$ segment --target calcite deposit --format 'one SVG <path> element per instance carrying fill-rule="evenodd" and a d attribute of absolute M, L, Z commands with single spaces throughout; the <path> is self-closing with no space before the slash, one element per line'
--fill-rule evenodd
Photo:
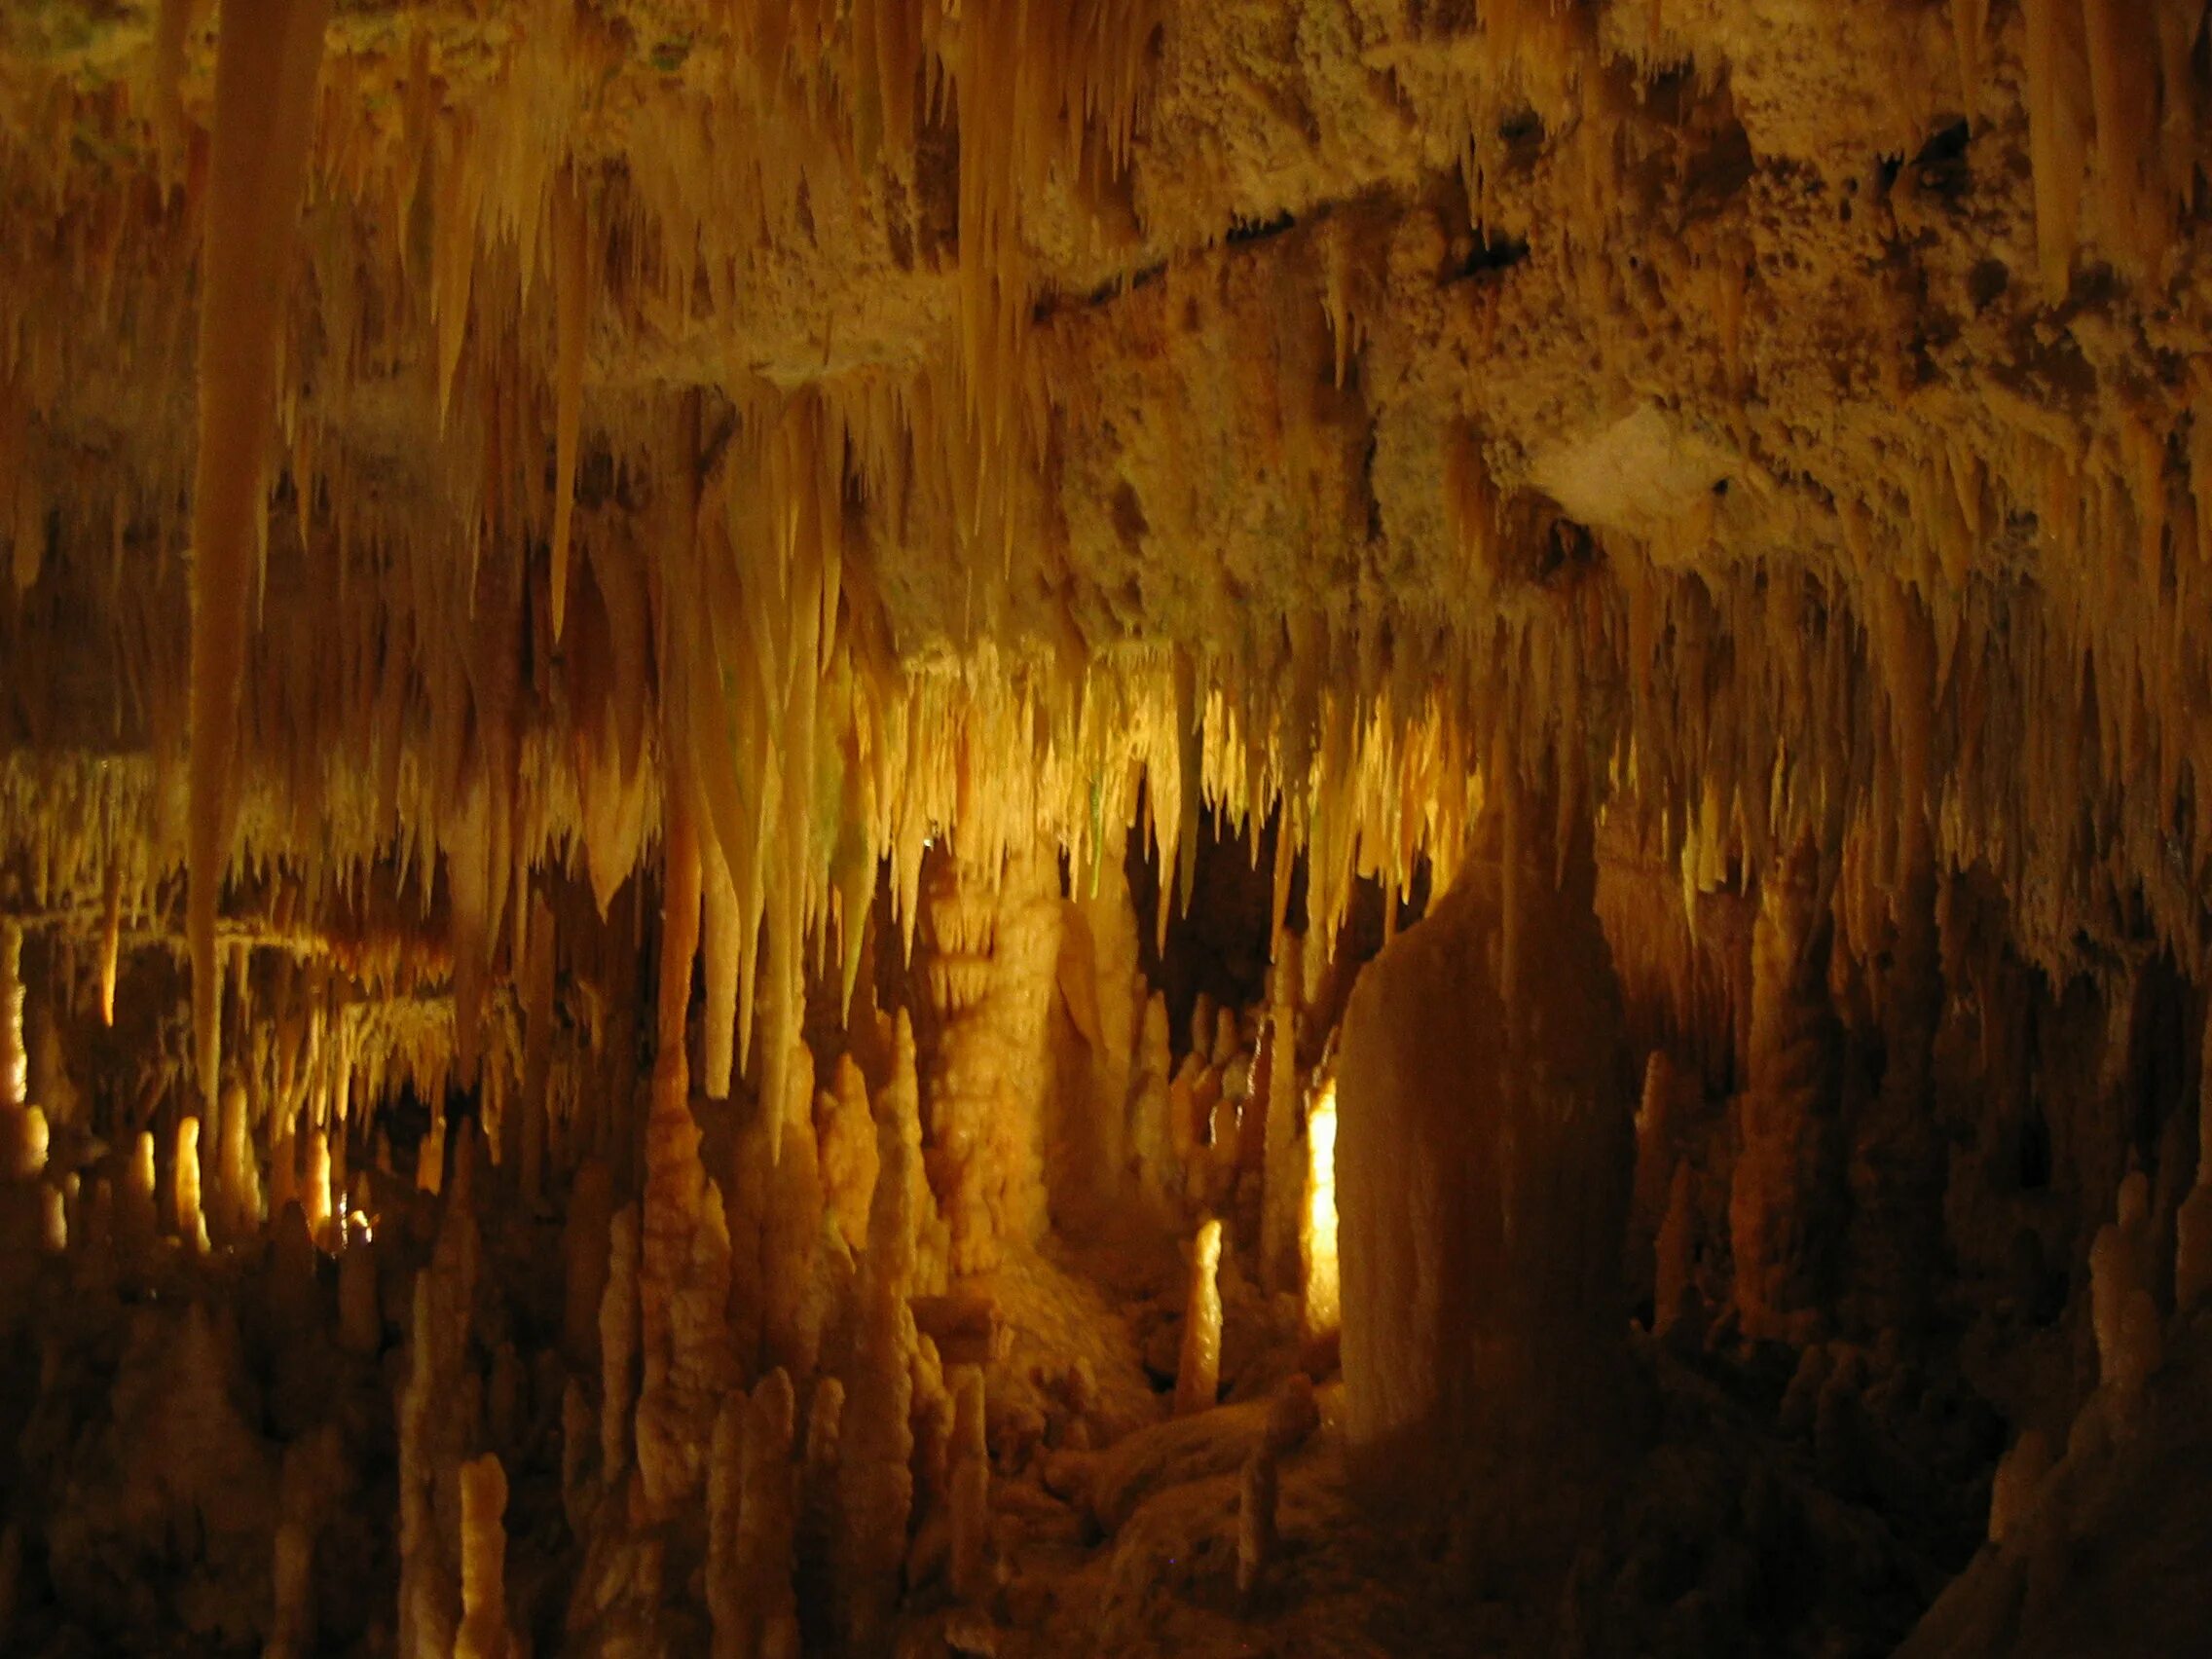
<path fill-rule="evenodd" d="M 2200 1493 L 2212 1439 L 2212 4 L 2191 0 L 15 0 L 0 9 L 0 1652 L 434 1656 L 2192 1653 L 2212 1614 Z"/>

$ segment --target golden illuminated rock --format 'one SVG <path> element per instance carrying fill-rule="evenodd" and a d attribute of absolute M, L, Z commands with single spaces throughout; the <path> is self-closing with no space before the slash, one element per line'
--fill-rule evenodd
<path fill-rule="evenodd" d="M 1210 1218 L 1200 1225 L 1191 1245 L 1188 1268 L 1189 1287 L 1185 1302 L 1180 1353 L 1176 1373 L 1175 1411 L 1178 1416 L 1211 1408 L 1217 1400 L 1220 1368 L 1222 1303 L 1219 1281 L 1223 1229 L 1220 1220 Z"/>
<path fill-rule="evenodd" d="M 1830 924 L 1801 854 L 1772 875 L 1763 890 L 1752 943 L 1752 999 L 1749 1085 L 1739 1104 L 1744 1144 L 1731 1190 L 1730 1224 L 1737 1270 L 1736 1301 L 1747 1329 L 1764 1336 L 1794 1328 L 1833 1286 L 1834 1225 L 1841 1211 L 1841 1154 L 1832 1097 L 1834 1022 L 1826 1001 Z"/>
<path fill-rule="evenodd" d="M 1593 873 L 1587 840 L 1561 851 L 1523 839 L 1544 821 L 1525 798 L 1498 814 L 1495 854 L 1470 863 L 1458 887 L 1377 958 L 1353 991 L 1337 1076 L 1337 1171 L 1346 1428 L 1377 1465 L 1432 1490 L 1469 1447 L 1499 1436 L 1557 1437 L 1575 1419 L 1575 1404 L 1616 1386 L 1626 1316 L 1618 1264 L 1633 1152 L 1628 1088 L 1619 1048 L 1619 1001 L 1606 947 L 1589 906 Z"/>
<path fill-rule="evenodd" d="M 461 1474 L 461 1613 L 453 1650 L 457 1659 L 505 1659 L 514 1649 L 506 1626 L 504 1561 L 506 1543 L 502 1522 L 508 1495 L 504 1471 L 496 1456 L 486 1454 L 463 1464 Z"/>
<path fill-rule="evenodd" d="M 1059 943 L 1056 873 L 1046 851 L 1030 843 L 1011 850 L 1002 869 L 946 858 L 934 863 L 922 896 L 929 951 L 925 966 L 937 1034 L 924 1073 L 924 1115 L 932 1187 L 939 1195 L 949 1231 L 953 1272 L 975 1272 L 996 1266 L 1004 1244 L 1032 1242 L 1045 1226 L 1043 1094 L 1048 1059 L 1048 1014 Z"/>
<path fill-rule="evenodd" d="M 975 1603 L 986 1594 L 990 1581 L 990 1461 L 985 1436 L 983 1373 L 977 1367 L 962 1366 L 947 1377 L 954 1403 L 949 1473 L 949 1563 L 947 1576 L 952 1595 L 963 1602 Z"/>
<path fill-rule="evenodd" d="M 2212 1591 L 2121 1544 L 2192 1537 L 2212 1256 L 2212 13 L 2202 0 L 18 0 L 0 10 L 0 1648 L 16 1651 L 682 1654 L 1395 1651 L 2162 1651 L 2212 1617 Z"/>

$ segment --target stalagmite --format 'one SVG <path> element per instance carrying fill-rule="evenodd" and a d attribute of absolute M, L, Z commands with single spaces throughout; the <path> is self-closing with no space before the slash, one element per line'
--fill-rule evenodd
<path fill-rule="evenodd" d="M 498 1457 L 488 1453 L 463 1464 L 461 1473 L 461 1618 L 453 1649 L 455 1659 L 506 1659 L 513 1649 L 506 1623 L 504 1560 L 506 1545 L 503 1521 L 508 1495 L 507 1478 Z"/>
<path fill-rule="evenodd" d="M 599 1347 L 602 1379 L 601 1454 L 603 1479 L 612 1484 L 629 1465 L 632 1447 L 632 1407 L 637 1397 L 636 1370 L 639 1346 L 639 1210 L 633 1202 L 615 1213 L 610 1223 L 607 1276 L 599 1312 Z"/>
<path fill-rule="evenodd" d="M 270 1215 L 280 1216 L 287 1207 L 302 1207 L 298 1167 L 299 1148 L 296 1136 L 273 1132 L 271 1137 L 269 1182 L 267 1198 Z"/>
<path fill-rule="evenodd" d="M 997 1265 L 1004 1244 L 1031 1242 L 1045 1227 L 1043 1095 L 1047 1081 L 1050 1003 L 1058 949 L 1059 911 L 1053 862 L 1034 846 L 1020 846 L 996 869 L 943 858 L 935 865 L 924 899 L 925 925 L 932 954 L 926 969 L 937 1031 L 924 1075 L 931 1182 L 944 1207 L 954 1273 L 979 1272 Z"/>
<path fill-rule="evenodd" d="M 65 1192 L 61 1186 L 49 1182 L 41 1185 L 38 1190 L 40 1208 L 38 1231 L 38 1247 L 43 1254 L 53 1258 L 67 1255 L 69 1244 L 69 1231 Z"/>
<path fill-rule="evenodd" d="M 21 979 L 22 931 L 14 918 L 0 919 L 0 1114 L 19 1110 L 28 1100 L 28 1063 L 23 1027 L 25 987 Z"/>
<path fill-rule="evenodd" d="M 1306 1115 L 1306 1165 L 1299 1227 L 1302 1302 L 1302 1337 L 1309 1352 L 1326 1349 L 1335 1342 L 1343 1314 L 1336 1167 L 1338 1118 L 1335 1078 L 1324 1078 L 1309 1103 Z"/>
<path fill-rule="evenodd" d="M 873 1193 L 879 1175 L 880 1154 L 863 1075 L 849 1053 L 837 1060 L 831 1088 L 818 1097 L 815 1115 L 820 1140 L 819 1165 L 826 1205 L 848 1247 L 857 1253 L 866 1242 Z"/>
<path fill-rule="evenodd" d="M 12 1521 L 0 1529 L 0 1638 L 7 1637 L 15 1624 L 20 1592 L 22 1569 L 22 1530 L 19 1524 Z"/>
<path fill-rule="evenodd" d="M 350 1245 L 340 1257 L 338 1280 L 340 1345 L 348 1351 L 360 1356 L 374 1356 L 383 1346 L 384 1324 L 378 1278 L 377 1246 L 372 1241 Z"/>
<path fill-rule="evenodd" d="M 612 1252 L 608 1240 L 614 1213 L 610 1174 L 605 1162 L 594 1157 L 578 1166 L 571 1186 L 562 1237 L 563 1286 L 562 1350 L 573 1363 L 589 1365 L 599 1353 L 601 1309 L 609 1279 Z"/>
<path fill-rule="evenodd" d="M 245 1238 L 257 1228 L 263 1216 L 258 1164 L 253 1152 L 248 1123 L 250 1103 L 243 1088 L 234 1084 L 223 1091 L 219 1126 L 215 1213 L 217 1233 L 226 1243 Z"/>
<path fill-rule="evenodd" d="M 1895 701 L 1903 822 L 1899 830 L 1898 870 L 1890 900 L 1893 922 L 1885 1001 L 1884 1062 L 1880 1090 L 1852 1126 L 1849 1176 L 1851 1206 L 1851 1299 L 1870 1327 L 1917 1327 L 1926 1321 L 1929 1292 L 1939 1263 L 1945 1152 L 1936 1121 L 1935 1048 L 1945 998 L 1937 933 L 1938 886 L 1934 829 L 1927 811 L 1936 646 L 1926 614 L 1892 597 L 1885 612 L 1886 648 L 1897 654 Z"/>
<path fill-rule="evenodd" d="M 2200 1307 L 2212 1290 L 2212 1017 L 2208 1017 L 2201 1049 L 2197 1117 L 2198 1148 L 2194 1185 L 2179 1209 L 2176 1222 L 2177 1243 L 2174 1295 L 2177 1310 L 2185 1312 Z"/>
<path fill-rule="evenodd" d="M 438 1337 L 430 1272 L 424 1271 L 415 1279 L 407 1379 L 402 1386 L 399 1413 L 399 1651 L 407 1659 L 425 1659 L 426 1655 L 450 1650 L 459 1614 L 458 1594 L 443 1581 L 441 1541 L 437 1535 L 433 1492 L 439 1472 L 429 1440 Z"/>
<path fill-rule="evenodd" d="M 1695 1271 L 1694 1176 L 1687 1160 L 1676 1162 L 1663 1219 L 1655 1238 L 1653 1331 L 1664 1336 L 1700 1311 Z"/>
<path fill-rule="evenodd" d="M 1310 1205 L 1307 1196 L 1313 1162 L 1312 1153 L 1300 1156 L 1299 988 L 1302 978 L 1300 936 L 1282 933 L 1269 978 L 1268 1023 L 1261 1052 L 1266 1076 L 1254 1080 L 1266 1103 L 1263 1135 L 1264 1204 L 1259 1254 L 1263 1280 L 1270 1289 L 1288 1287 L 1304 1272 L 1301 1242 L 1309 1224 Z M 1333 1184 L 1333 1143 L 1330 1154 Z"/>
<path fill-rule="evenodd" d="M 1167 1111 L 1170 1166 L 1177 1174 L 1168 1187 L 1169 1197 L 1179 1210 L 1202 1209 L 1210 1202 L 1207 1131 L 1215 1083 L 1198 1048 L 1184 1056 L 1168 1083 Z"/>
<path fill-rule="evenodd" d="M 830 1312 L 821 1292 L 820 1272 L 825 1245 L 825 1198 L 809 1108 L 814 1095 L 813 1059 L 802 1044 L 783 1072 L 790 1093 L 782 1112 L 791 1131 L 785 1138 L 784 1153 L 769 1175 L 769 1193 L 762 1238 L 762 1272 L 765 1290 L 762 1336 L 768 1364 L 782 1367 L 794 1380 L 808 1380 L 814 1373 Z"/>
<path fill-rule="evenodd" d="M 1636 1116 L 1637 1159 L 1632 1197 L 1626 1260 L 1633 1284 L 1647 1267 L 1670 1201 L 1671 1186 L 1677 1158 L 1674 1128 L 1677 1094 L 1681 1088 L 1674 1061 L 1663 1048 L 1654 1048 L 1646 1058 L 1642 1088 Z"/>
<path fill-rule="evenodd" d="M 0 923 L 0 1178 L 20 1182 L 35 1181 L 45 1167 L 50 1130 L 41 1108 L 28 1105 L 28 1062 L 23 1037 L 24 987 L 20 977 L 21 932 L 13 919 Z"/>
<path fill-rule="evenodd" d="M 279 1513 L 275 1531 L 273 1568 L 274 1607 L 271 1630 L 262 1659 L 305 1659 L 316 1650 L 317 1617 L 314 1571 L 316 1543 L 330 1509 L 341 1493 L 335 1489 L 345 1474 L 343 1442 L 335 1428 L 326 1425 L 285 1447 L 279 1481 Z"/>
<path fill-rule="evenodd" d="M 141 1270 L 158 1230 L 154 1135 L 150 1130 L 141 1130 L 132 1138 L 130 1158 L 117 1207 L 117 1243 L 123 1258 L 134 1268 Z"/>
<path fill-rule="evenodd" d="M 790 1380 L 782 1370 L 773 1370 L 756 1386 L 746 1415 L 742 1457 L 742 1486 L 732 1556 L 739 1639 L 727 1650 L 745 1659 L 795 1659 L 798 1649 L 797 1612 L 793 1590 L 793 1545 L 796 1517 L 795 1467 L 792 1458 L 795 1408 Z M 723 1639 L 717 1630 L 718 1652 Z"/>
<path fill-rule="evenodd" d="M 1588 826 L 1568 817 L 1557 852 L 1534 837 L 1552 816 L 1530 798 L 1512 798 L 1492 821 L 1494 853 L 1469 861 L 1458 885 L 1363 972 L 1347 1007 L 1338 1075 L 1337 1194 L 1341 1220 L 1346 1431 L 1376 1471 L 1440 1493 L 1456 1459 L 1507 1433 L 1522 1448 L 1604 1435 L 1618 1380 L 1625 1316 L 1618 1261 L 1633 1146 L 1618 987 L 1591 907 L 1594 874 Z"/>
<path fill-rule="evenodd" d="M 833 1640 L 838 1622 L 832 1613 L 839 1521 L 838 1471 L 841 1454 L 845 1393 L 842 1379 L 828 1375 L 819 1379 L 809 1402 L 797 1479 L 798 1512 L 794 1541 L 794 1596 L 802 1625 L 802 1646 Z"/>
<path fill-rule="evenodd" d="M 1993 1478 L 1988 1528 L 1989 1541 L 2002 1544 L 2014 1534 L 2035 1506 L 2052 1463 L 2052 1452 L 2047 1438 L 2040 1429 L 2025 1431 L 2000 1461 Z"/>
<path fill-rule="evenodd" d="M 645 1137 L 645 1186 L 637 1283 L 641 1375 L 634 1447 L 646 1513 L 663 1520 L 695 1496 L 705 1479 L 704 1455 L 719 1400 L 737 1380 L 738 1362 L 725 1315 L 731 1284 L 731 1248 L 719 1193 L 707 1177 L 700 1156 L 701 1133 L 690 1107 L 685 1041 L 686 1016 L 701 923 L 701 860 L 697 829 L 687 809 L 671 810 L 668 825 L 668 872 L 657 993 L 656 1051 Z M 605 1310 L 601 1344 L 608 1346 Z"/>
<path fill-rule="evenodd" d="M 1088 941 L 1089 996 L 1097 1027 L 1090 1081 L 1090 1104 L 1094 1137 L 1086 1150 L 1097 1162 L 1092 1174 L 1098 1195 L 1110 1200 L 1122 1198 L 1122 1176 L 1128 1158 L 1126 1114 L 1142 1001 L 1137 989 L 1138 929 L 1125 870 L 1126 835 L 1122 826 L 1110 824 L 1100 842 L 1089 881 L 1076 876 L 1073 896 L 1082 937 Z"/>
<path fill-rule="evenodd" d="M 176 1130 L 171 1184 L 174 1210 L 172 1220 L 176 1235 L 192 1250 L 205 1254 L 210 1244 L 202 1206 L 202 1188 L 199 1151 L 200 1120 L 189 1116 L 179 1121 Z"/>
<path fill-rule="evenodd" d="M 565 633 L 568 600 L 587 323 L 589 273 L 584 213 L 576 179 L 571 173 L 562 178 L 552 194 L 552 247 L 556 310 L 557 388 L 554 520 L 550 552 L 552 631 L 557 641 Z"/>
<path fill-rule="evenodd" d="M 2163 1334 L 2159 1311 L 2149 1287 L 2150 1260 L 2149 1186 L 2143 1172 L 2135 1171 L 2120 1187 L 2116 1219 L 2100 1230 L 2090 1251 L 2092 1321 L 2103 1385 L 2121 1402 L 2132 1402 L 2162 1363 Z"/>
<path fill-rule="evenodd" d="M 43 1110 L 35 1105 L 8 1110 L 0 1121 L 0 1175 L 18 1184 L 37 1181 L 46 1169 L 51 1140 L 50 1129 Z"/>
<path fill-rule="evenodd" d="M 1737 1308 L 1748 1332 L 1765 1337 L 1801 1332 L 1832 1282 L 1832 1232 L 1842 1204 L 1840 1159 L 1833 1097 L 1835 1024 L 1827 1000 L 1826 979 L 1832 922 L 1804 849 L 1785 866 L 1766 873 L 1752 943 L 1752 991 L 1748 1086 L 1739 1101 L 1743 1142 L 1730 1198 L 1730 1225 L 1735 1256 Z"/>
<path fill-rule="evenodd" d="M 886 1649 L 906 1550 L 907 1524 L 914 1500 L 912 1379 L 917 1338 L 909 1302 L 914 1287 L 916 1209 L 920 1178 L 918 1149 L 895 1106 L 878 1126 L 881 1168 L 872 1196 L 856 1302 L 856 1330 L 842 1423 L 837 1473 L 839 1530 L 834 1547 L 835 1572 L 847 1649 L 863 1656 Z"/>
<path fill-rule="evenodd" d="M 742 4 L 49 0 L 0 9 L 0 1640 L 6 1653 L 937 1655 L 1313 1650 L 1975 1654 L 2056 1646 L 2164 1653 L 2212 1621 L 2212 1576 L 2145 1570 L 2190 1538 L 2212 1296 L 2212 62 L 2202 0 L 1173 6 L 1164 0 L 747 0 Z"/>
<path fill-rule="evenodd" d="M 1235 1584 L 1239 1597 L 1252 1597 L 1277 1549 L 1276 1519 L 1279 1477 L 1273 1451 L 1264 1436 L 1246 1456 L 1239 1478 Z"/>
<path fill-rule="evenodd" d="M 1191 1247 L 1180 1357 L 1177 1369 L 1174 1407 L 1177 1416 L 1209 1409 L 1216 1401 L 1220 1373 L 1222 1304 L 1219 1281 L 1223 1230 L 1220 1220 L 1209 1218 L 1199 1226 Z"/>
<path fill-rule="evenodd" d="M 705 1600 L 713 1627 L 713 1659 L 734 1659 L 748 1651 L 747 1608 L 738 1559 L 739 1529 L 744 1497 L 744 1456 L 751 1404 L 742 1389 L 733 1389 L 722 1401 L 717 1413 L 710 1448 L 707 1486 L 707 1551 L 704 1568 Z"/>
<path fill-rule="evenodd" d="M 1157 1209 L 1172 1214 L 1180 1212 L 1181 1173 L 1170 1136 L 1171 1088 L 1167 1012 L 1163 996 L 1156 991 L 1145 1006 L 1138 1044 L 1135 1080 L 1129 1102 L 1129 1139 L 1141 1191 Z"/>
<path fill-rule="evenodd" d="M 990 1534 L 990 1460 L 985 1439 L 983 1374 L 979 1368 L 967 1365 L 947 1375 L 954 1404 L 949 1477 L 949 1584 L 954 1598 L 972 1604 L 987 1594 L 991 1580 Z"/>
<path fill-rule="evenodd" d="M 328 1136 L 318 1127 L 308 1136 L 305 1170 L 301 1182 L 300 1198 L 304 1215 L 311 1235 L 320 1248 L 333 1249 L 332 1227 L 331 1162 Z"/>

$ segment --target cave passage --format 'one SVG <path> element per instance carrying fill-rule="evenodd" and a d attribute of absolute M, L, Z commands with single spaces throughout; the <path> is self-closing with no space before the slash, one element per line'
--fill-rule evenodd
<path fill-rule="evenodd" d="M 7 0 L 0 4 L 0 1655 L 382 1659 L 2057 1659 L 2199 1653 L 2212 1612 L 2212 0 Z"/>

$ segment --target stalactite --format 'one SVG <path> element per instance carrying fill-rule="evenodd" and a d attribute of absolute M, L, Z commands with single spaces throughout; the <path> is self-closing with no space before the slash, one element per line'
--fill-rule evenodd
<path fill-rule="evenodd" d="M 556 456 L 550 563 L 550 603 L 554 640 L 562 640 L 566 627 L 586 342 L 590 280 L 584 211 L 578 180 L 568 171 L 553 191 L 551 239 L 556 313 Z"/>
<path fill-rule="evenodd" d="M 222 0 L 199 339 L 199 446 L 193 492 L 190 881 L 188 908 L 199 1086 L 203 1100 L 214 1101 L 220 1081 L 220 987 L 215 918 L 231 829 L 238 806 L 238 732 L 254 566 L 263 535 L 264 464 L 276 410 L 293 229 L 306 171 L 329 0 Z"/>
<path fill-rule="evenodd" d="M 2087 149 L 2087 77 L 2074 0 L 2023 0 L 2025 68 L 2040 266 L 2046 292 L 2054 299 L 2062 297 L 2069 287 L 2079 232 L 2080 197 Z"/>
<path fill-rule="evenodd" d="M 741 956 L 751 955 L 741 935 L 741 911 L 734 880 L 720 846 L 710 839 L 702 842 L 703 896 L 702 938 L 705 997 L 701 1025 L 705 1093 L 712 1099 L 727 1099 L 735 1058 L 736 1019 Z"/>
<path fill-rule="evenodd" d="M 2093 1338 L 2102 1380 L 2055 1474 L 2046 1434 L 2024 1432 L 1996 1476 L 1979 1574 L 2028 1572 L 2029 1605 L 2070 1629 L 2034 1512 L 2062 1486 L 2095 1583 L 2104 1484 L 2187 1460 L 2164 1457 L 2212 1280 L 2212 1105 L 2192 1186 L 2171 1025 L 2202 997 L 2212 379 L 2192 365 L 2202 330 L 2203 6 L 1905 7 L 1895 27 L 1713 6 L 1327 8 L 1262 29 L 1149 0 L 748 0 L 696 29 L 682 8 L 226 1 L 210 75 L 198 0 L 163 0 L 148 89 L 120 68 L 144 9 L 0 27 L 0 1373 L 37 1384 L 6 1424 L 24 1497 L 0 1532 L 0 1641 L 313 1649 L 360 1609 L 405 1656 L 522 1649 L 860 1654 L 1032 1643 L 1031 1626 L 1154 1647 L 1219 1618 L 1293 1646 L 1303 1619 L 1382 1622 L 1412 1646 L 1465 1646 L 1332 1506 L 1455 1505 L 1471 1558 L 1500 1582 L 1545 1584 L 1557 1516 L 1580 1528 L 1563 1617 L 1595 1649 L 1887 1648 L 1978 1529 L 1995 1418 L 2055 1426 L 2053 1329 Z M 1702 1506 L 1698 1577 L 1654 1612 L 1638 1530 Z M 1783 1342 L 1804 1346 L 1781 1409 L 1706 1431 Z M 1792 1623 L 1801 1544 L 1825 1563 L 1818 1615 Z M 1214 835 L 1251 852 L 1215 908 Z M 1627 1057 L 1651 1055 L 1631 1162 Z M 1141 973 L 1129 871 L 1154 882 Z M 1762 1535 L 1754 1610 L 1728 1567 Z M 1649 1272 L 1654 1345 L 1624 1331 Z"/>
<path fill-rule="evenodd" d="M 114 1002 L 120 945 L 122 906 L 122 868 L 120 863 L 111 859 L 104 884 L 99 964 L 99 1006 L 102 1024 L 112 1028 L 114 1021 Z"/>

